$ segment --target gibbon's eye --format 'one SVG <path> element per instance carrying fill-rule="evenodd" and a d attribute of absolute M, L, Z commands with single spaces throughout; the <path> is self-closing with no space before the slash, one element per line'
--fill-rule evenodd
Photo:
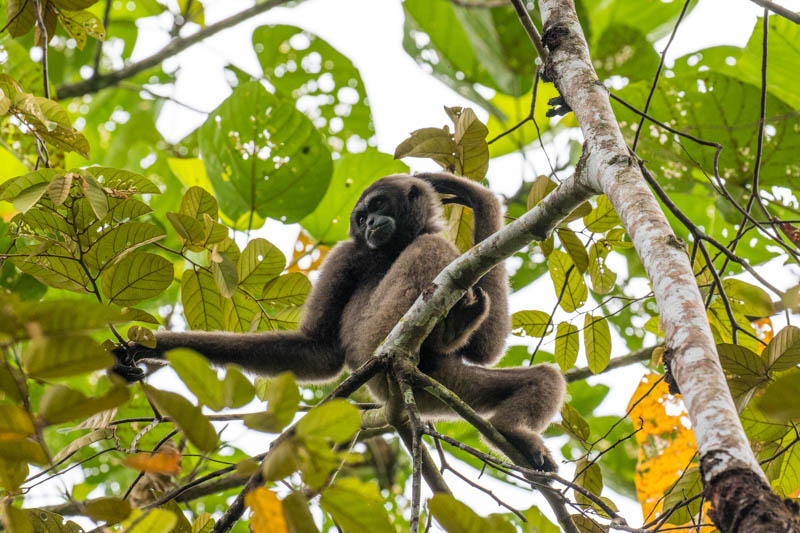
<path fill-rule="evenodd" d="M 362 215 L 360 215 L 357 220 L 357 224 L 360 226 L 363 226 L 366 220 L 366 217 Z"/>

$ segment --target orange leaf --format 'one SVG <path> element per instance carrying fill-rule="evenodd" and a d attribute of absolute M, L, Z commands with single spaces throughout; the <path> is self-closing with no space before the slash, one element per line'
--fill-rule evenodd
<path fill-rule="evenodd" d="M 289 272 L 299 272 L 307 274 L 318 269 L 329 251 L 330 247 L 319 244 L 312 239 L 305 231 L 301 231 L 295 244 L 293 250 L 292 260 L 288 269 Z M 306 266 L 308 256 L 311 263 Z M 304 259 L 302 267 L 300 264 L 300 259 Z"/>
<path fill-rule="evenodd" d="M 260 487 L 246 494 L 245 499 L 245 504 L 252 510 L 251 529 L 253 533 L 288 533 L 288 528 L 283 513 L 282 505 L 276 494 L 267 488 Z"/>
<path fill-rule="evenodd" d="M 135 454 L 126 458 L 122 463 L 127 467 L 144 472 L 170 474 L 175 475 L 181 471 L 181 454 L 172 447 L 167 449 L 153 453 L 145 452 Z"/>
<path fill-rule="evenodd" d="M 695 439 L 687 416 L 680 397 L 669 394 L 667 383 L 663 380 L 653 387 L 653 383 L 658 379 L 658 375 L 650 373 L 645 375 L 633 395 L 628 408 L 632 410 L 629 416 L 637 428 L 641 425 L 642 429 L 635 434 L 639 449 L 639 454 L 635 478 L 638 499 L 642 506 L 646 522 L 660 515 L 664 492 L 669 489 L 693 460 L 696 449 Z"/>

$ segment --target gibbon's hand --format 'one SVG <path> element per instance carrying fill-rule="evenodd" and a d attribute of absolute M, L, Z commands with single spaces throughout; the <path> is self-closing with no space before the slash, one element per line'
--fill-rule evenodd
<path fill-rule="evenodd" d="M 154 349 L 148 348 L 131 341 L 125 344 L 119 344 L 118 347 L 112 350 L 112 354 L 115 359 L 115 364 L 111 370 L 123 378 L 129 383 L 133 383 L 142 380 L 145 374 L 144 370 L 138 367 L 135 363 L 140 359 L 150 356 L 157 357 L 159 353 Z"/>

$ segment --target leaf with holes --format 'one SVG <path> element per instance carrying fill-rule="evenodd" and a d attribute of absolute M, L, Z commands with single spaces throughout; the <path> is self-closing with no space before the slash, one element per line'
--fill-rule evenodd
<path fill-rule="evenodd" d="M 250 241 L 242 252 L 239 258 L 237 267 L 239 276 L 239 284 L 242 288 L 255 296 L 260 297 L 266 283 L 277 276 L 283 269 L 285 265 L 285 258 L 279 249 L 265 239 L 258 238 Z"/>
<path fill-rule="evenodd" d="M 512 330 L 519 336 L 521 331 L 530 336 L 538 337 L 542 337 L 548 334 L 552 328 L 552 322 L 549 314 L 541 311 L 520 311 L 512 314 Z"/>
<path fill-rule="evenodd" d="M 110 263 L 119 259 L 138 248 L 163 239 L 166 235 L 161 227 L 152 224 L 135 221 L 130 221 L 114 227 L 96 238 L 84 255 L 87 266 L 96 270 L 102 270 Z"/>
<path fill-rule="evenodd" d="M 309 119 L 296 109 L 294 100 L 284 100 L 266 91 L 259 81 L 241 83 L 226 100 L 209 115 L 208 120 L 199 128 L 197 138 L 210 180 L 214 187 L 221 211 L 234 221 L 253 212 L 262 217 L 271 217 L 286 222 L 295 222 L 312 212 L 322 198 L 329 184 L 332 173 L 331 155 L 322 136 Z"/>

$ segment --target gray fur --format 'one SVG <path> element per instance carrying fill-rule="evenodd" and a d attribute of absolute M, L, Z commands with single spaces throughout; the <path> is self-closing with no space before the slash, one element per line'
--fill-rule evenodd
<path fill-rule="evenodd" d="M 393 175 L 381 179 L 365 190 L 351 214 L 350 240 L 339 244 L 328 254 L 306 306 L 297 332 L 233 333 L 207 332 L 157 332 L 158 352 L 178 347 L 192 348 L 216 363 L 234 363 L 263 374 L 272 375 L 290 369 L 300 380 L 321 381 L 335 379 L 346 366 L 353 371 L 369 359 L 382 341 L 438 273 L 459 255 L 457 249 L 439 235 L 442 225 L 441 204 L 435 192 L 453 195 L 448 201 L 469 206 L 474 210 L 474 236 L 476 244 L 502 227 L 500 205 L 491 192 L 476 183 L 444 173 Z M 485 275 L 455 306 L 421 346 L 419 368 L 451 389 L 480 413 L 490 416 L 490 421 L 536 465 L 545 470 L 557 469 L 538 435 L 561 408 L 566 384 L 558 369 L 550 365 L 498 369 L 486 368 L 502 355 L 511 324 L 507 307 L 507 275 L 502 262 Z M 440 402 L 423 393 L 416 394 L 421 413 L 430 418 L 441 418 L 453 415 Z M 386 380 L 378 376 L 367 385 L 377 400 L 386 400 Z"/>

